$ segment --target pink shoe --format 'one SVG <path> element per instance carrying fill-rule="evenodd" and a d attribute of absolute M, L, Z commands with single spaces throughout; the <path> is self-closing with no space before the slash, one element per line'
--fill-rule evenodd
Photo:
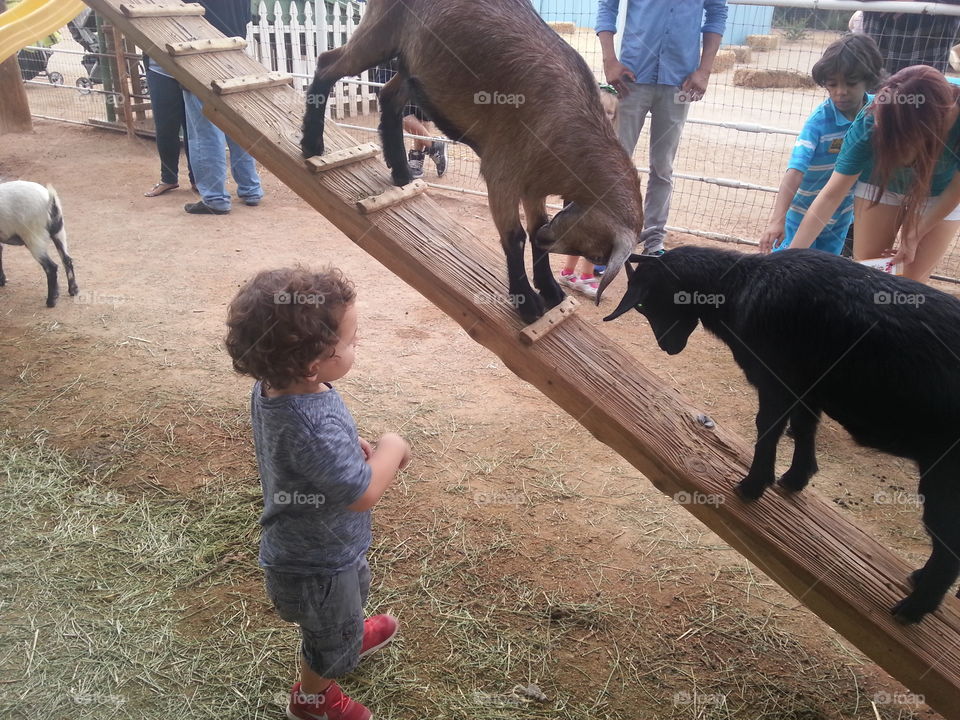
<path fill-rule="evenodd" d="M 353 700 L 343 693 L 338 684 L 334 681 L 323 694 L 313 695 L 302 693 L 299 682 L 293 686 L 286 713 L 289 720 L 372 720 L 372 714 L 365 706 Z"/>
<path fill-rule="evenodd" d="M 570 285 L 575 290 L 591 298 L 596 298 L 599 286 L 599 281 L 594 275 L 582 276 L 576 277 Z"/>
<path fill-rule="evenodd" d="M 573 271 L 569 271 L 561 270 L 558 277 L 559 283 L 562 285 L 573 288 L 577 279 L 577 275 Z"/>
<path fill-rule="evenodd" d="M 387 614 L 382 614 L 367 618 L 364 622 L 364 631 L 361 651 L 359 657 L 362 659 L 388 645 L 398 632 L 399 626 L 398 620 L 394 616 Z"/>

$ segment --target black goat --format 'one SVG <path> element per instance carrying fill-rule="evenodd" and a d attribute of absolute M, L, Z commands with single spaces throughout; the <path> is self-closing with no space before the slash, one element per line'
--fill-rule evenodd
<path fill-rule="evenodd" d="M 792 464 L 779 481 L 787 491 L 801 491 L 816 472 L 815 433 L 822 411 L 843 425 L 859 444 L 916 461 L 920 472 L 919 493 L 923 501 L 923 521 L 934 548 L 926 564 L 910 576 L 914 591 L 891 610 L 899 621 L 911 623 L 936 609 L 960 570 L 960 300 L 919 283 L 883 273 L 830 254 L 812 250 L 789 250 L 766 256 L 684 246 L 657 258 L 631 256 L 637 265 L 620 305 L 606 320 L 615 319 L 633 307 L 648 318 L 660 348 L 672 355 L 682 351 L 698 322 L 730 347 L 734 358 L 758 393 L 757 440 L 749 473 L 736 488 L 745 500 L 757 500 L 774 481 L 777 443 L 789 419 L 795 436 Z"/>

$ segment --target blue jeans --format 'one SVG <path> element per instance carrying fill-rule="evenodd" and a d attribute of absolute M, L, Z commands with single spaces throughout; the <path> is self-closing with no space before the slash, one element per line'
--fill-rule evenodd
<path fill-rule="evenodd" d="M 202 112 L 202 103 L 198 97 L 184 88 L 183 94 L 190 145 L 190 166 L 194 174 L 199 192 L 205 205 L 217 210 L 230 210 L 232 198 L 226 189 L 226 150 L 229 146 L 231 173 L 237 185 L 237 194 L 243 200 L 258 200 L 264 196 L 254 158 L 212 123 Z"/>
<path fill-rule="evenodd" d="M 620 100 L 618 110 L 619 124 L 618 133 L 621 144 L 632 158 L 647 115 L 651 116 L 649 159 L 649 175 L 644 203 L 644 228 L 639 239 L 647 253 L 663 249 L 663 245 L 673 189 L 673 163 L 689 108 L 689 103 L 678 102 L 677 93 L 680 88 L 663 85 L 628 83 L 630 93 Z"/>

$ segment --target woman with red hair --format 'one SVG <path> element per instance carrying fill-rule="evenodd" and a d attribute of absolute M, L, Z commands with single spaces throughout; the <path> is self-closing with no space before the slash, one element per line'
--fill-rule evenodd
<path fill-rule="evenodd" d="M 925 283 L 960 228 L 960 88 L 949 83 L 939 71 L 925 65 L 907 67 L 888 78 L 872 101 L 855 120 L 846 134 L 831 178 L 810 207 L 791 244 L 791 248 L 809 248 L 847 193 L 854 187 L 854 259 L 861 260 L 890 255 L 899 231 L 901 243 L 894 260 L 904 264 L 903 275 Z"/>

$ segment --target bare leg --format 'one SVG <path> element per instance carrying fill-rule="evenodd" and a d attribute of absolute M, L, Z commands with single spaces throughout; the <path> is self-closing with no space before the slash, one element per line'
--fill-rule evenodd
<path fill-rule="evenodd" d="M 301 655 L 301 691 L 306 694 L 311 695 L 318 695 L 324 692 L 333 683 L 332 679 L 321 677 L 311 669 L 305 659 Z"/>
<path fill-rule="evenodd" d="M 960 228 L 960 221 L 945 221 L 940 223 L 932 230 L 926 234 L 917 248 L 914 261 L 904 267 L 904 276 L 922 282 L 926 283 L 934 269 L 948 249 Z"/>
<path fill-rule="evenodd" d="M 871 207 L 870 201 L 856 196 L 854 204 L 854 239 L 853 258 L 857 261 L 881 257 L 882 252 L 893 247 L 901 222 L 901 206 L 881 204 Z"/>
<path fill-rule="evenodd" d="M 407 115 L 403 117 L 403 128 L 408 134 L 427 137 L 431 135 L 429 128 L 414 115 Z M 418 137 L 413 140 L 414 149 L 420 151 L 425 151 L 431 148 L 432 142 Z"/>

